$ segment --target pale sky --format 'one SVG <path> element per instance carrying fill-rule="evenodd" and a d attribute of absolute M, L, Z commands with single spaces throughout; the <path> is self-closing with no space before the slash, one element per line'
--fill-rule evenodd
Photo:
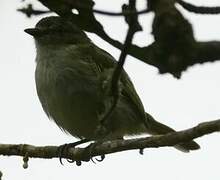
<path fill-rule="evenodd" d="M 23 14 L 17 12 L 16 9 L 23 6 L 21 1 L 13 0 L 9 1 L 5 0 L 1 0 L 0 5 L 0 50 L 0 106 L 1 110 L 0 115 L 1 124 L 0 129 L 0 143 L 27 143 L 35 145 L 60 145 L 69 142 L 73 142 L 77 139 L 63 133 L 52 121 L 49 121 L 42 109 L 36 93 L 34 77 L 35 63 L 35 49 L 33 39 L 22 31 L 26 28 L 33 27 L 43 16 L 34 17 L 30 19 L 26 18 Z M 220 150 L 219 134 L 215 133 L 195 140 L 201 145 L 201 150 L 188 153 L 182 153 L 171 147 L 154 149 L 146 149 L 143 156 L 139 155 L 138 150 L 134 151 L 130 151 L 107 155 L 103 162 L 95 164 L 91 162 L 82 164 L 79 168 L 74 164 L 70 164 L 64 161 L 65 166 L 61 166 L 58 159 L 49 160 L 43 159 L 29 159 L 29 169 L 22 169 L 22 157 L 0 157 L 0 169 L 3 173 L 3 180 L 9 180 L 20 179 L 24 180 L 55 179 L 89 179 L 104 180 L 122 179 L 131 180 L 135 179 L 142 180 L 142 179 L 157 180 L 163 179 L 176 180 L 196 179 L 203 180 L 210 179 L 214 180 L 220 177 L 218 164 L 220 160 L 219 154 Z M 180 80 L 176 80 L 170 75 L 159 75 L 156 69 L 133 58 L 128 56 L 125 68 L 129 74 L 144 105 L 146 111 L 150 113 L 159 121 L 179 130 L 185 129 L 204 121 L 214 120 L 220 118 L 220 98 L 219 94 L 220 90 L 220 62 L 209 63 L 194 66 L 185 72 Z M 195 15 L 184 11 L 184 13 L 190 20 L 194 27 L 195 35 L 198 40 L 220 40 L 220 15 Z M 123 41 L 126 31 L 126 27 L 122 18 L 108 17 L 104 17 L 98 16 L 108 33 L 113 37 Z M 153 41 L 150 33 L 153 14 L 141 16 L 140 20 L 145 31 L 136 35 L 134 41 L 139 45 L 146 45 Z M 122 0 L 116 0 L 108 1 L 98 0 L 96 8 L 119 11 Z M 106 50 L 110 53 L 117 59 L 119 55 L 119 51 L 100 39 L 94 35 L 90 35 L 94 42 L 100 47 Z M 197 5 L 220 5 L 218 0 L 196 0 Z M 144 5 L 145 0 L 137 0 L 140 7 Z"/>

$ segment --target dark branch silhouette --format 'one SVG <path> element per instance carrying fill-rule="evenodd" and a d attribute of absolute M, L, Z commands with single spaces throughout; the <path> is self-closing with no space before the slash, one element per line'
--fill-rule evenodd
<path fill-rule="evenodd" d="M 211 42 L 201 42 L 195 41 L 193 35 L 187 39 L 187 46 L 179 46 L 179 50 L 172 52 L 167 53 L 166 49 L 172 49 L 168 46 L 164 46 L 164 43 L 159 42 L 156 40 L 152 44 L 141 47 L 132 43 L 127 53 L 144 62 L 157 68 L 160 73 L 170 73 L 175 77 L 180 78 L 183 71 L 195 64 L 215 61 L 219 60 L 220 53 L 218 45 L 220 43 L 217 41 Z M 51 11 L 56 13 L 61 16 L 70 18 L 75 23 L 84 30 L 90 32 L 94 33 L 110 44 L 117 48 L 121 50 L 123 49 L 123 44 L 120 42 L 110 37 L 105 31 L 101 23 L 95 18 L 94 13 L 96 12 L 93 8 L 95 3 L 91 0 L 80 1 L 78 0 L 73 1 L 69 0 L 56 1 L 50 0 L 38 0 Z M 175 32 L 182 32 L 182 29 L 188 21 L 175 7 L 176 2 L 183 6 L 189 11 L 191 9 L 186 7 L 195 7 L 180 0 L 159 0 L 151 1 L 153 0 L 148 0 L 148 8 L 140 12 L 140 14 L 145 13 L 152 11 L 158 14 L 163 14 L 162 18 L 166 16 L 166 22 L 176 22 L 175 27 L 169 27 L 177 30 Z M 125 16 L 128 14 L 133 13 L 133 11 L 127 11 L 118 13 L 111 12 L 106 12 L 106 14 L 112 14 L 119 15 L 123 14 Z M 175 20 L 172 15 L 176 14 L 177 11 L 182 20 Z M 218 12 L 218 7 L 208 7 L 209 10 L 213 9 L 213 12 Z M 79 14 L 73 14 L 71 9 L 77 9 L 79 12 Z M 181 33 L 179 33 L 179 42 L 185 39 L 186 36 L 180 37 Z M 192 48 L 184 49 L 183 54 L 180 49 L 188 46 Z M 162 32 L 161 36 L 163 36 L 169 29 L 166 31 Z M 160 21 L 158 26 L 163 25 Z M 155 6 L 157 10 L 155 12 Z M 201 7 L 196 9 L 202 9 Z M 138 15 L 138 12 L 134 14 Z"/>
<path fill-rule="evenodd" d="M 220 7 L 212 7 L 200 6 L 196 6 L 187 2 L 180 0 L 176 1 L 184 8 L 190 12 L 201 14 L 219 14 L 220 12 Z"/>

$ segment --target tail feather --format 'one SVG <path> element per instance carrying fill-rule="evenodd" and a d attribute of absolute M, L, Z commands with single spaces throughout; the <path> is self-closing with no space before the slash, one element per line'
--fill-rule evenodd
<path fill-rule="evenodd" d="M 150 114 L 146 113 L 146 123 L 148 127 L 147 127 L 149 131 L 147 132 L 153 135 L 157 135 L 170 133 L 171 132 L 175 132 L 175 130 L 155 120 Z M 194 141 L 188 141 L 190 142 L 182 143 L 178 144 L 174 146 L 177 149 L 183 152 L 189 152 L 191 150 L 196 150 L 200 148 L 199 144 L 198 144 Z"/>

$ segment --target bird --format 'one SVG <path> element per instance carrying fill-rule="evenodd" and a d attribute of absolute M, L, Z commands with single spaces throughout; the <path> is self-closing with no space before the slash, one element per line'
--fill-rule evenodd
<path fill-rule="evenodd" d="M 51 16 L 41 19 L 34 28 L 25 29 L 25 32 L 34 37 L 36 49 L 36 61 L 35 80 L 37 93 L 43 109 L 49 118 L 55 122 L 63 131 L 81 140 L 85 140 L 96 141 L 122 139 L 126 136 L 131 136 L 143 134 L 160 135 L 176 131 L 173 129 L 155 120 L 149 113 L 145 112 L 143 105 L 137 93 L 133 84 L 125 70 L 123 68 L 119 82 L 119 91 L 117 104 L 108 118 L 106 127 L 109 133 L 105 135 L 100 135 L 96 133 L 97 128 L 100 124 L 100 115 L 107 111 L 108 107 L 105 102 L 105 84 L 109 81 L 112 74 L 117 65 L 117 61 L 114 57 L 104 50 L 95 45 L 89 38 L 86 33 L 75 24 L 72 20 L 58 16 Z M 182 151 L 187 152 L 201 148 L 195 141 L 190 141 L 175 145 L 174 147 Z"/>

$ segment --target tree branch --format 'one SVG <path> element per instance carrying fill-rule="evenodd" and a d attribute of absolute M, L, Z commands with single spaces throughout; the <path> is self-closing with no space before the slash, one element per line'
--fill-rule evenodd
<path fill-rule="evenodd" d="M 114 153 L 122 151 L 137 149 L 151 148 L 155 148 L 167 146 L 172 146 L 176 145 L 180 143 L 186 142 L 199 137 L 212 133 L 220 131 L 220 120 L 211 121 L 202 123 L 192 128 L 182 131 L 169 133 L 165 135 L 160 135 L 143 138 L 132 139 L 128 140 L 120 140 L 108 141 L 95 145 L 91 148 L 85 147 L 87 148 L 71 148 L 67 152 L 63 154 L 63 158 L 71 159 L 75 161 L 87 161 L 92 157 L 101 155 Z M 58 158 L 58 150 L 59 146 L 36 146 L 25 144 L 19 144 L 15 145 L 11 144 L 0 144 L 0 155 L 4 155 L 9 156 L 13 155 L 16 156 L 26 156 L 36 158 L 43 158 L 47 159 L 54 158 Z"/>
<path fill-rule="evenodd" d="M 213 62 L 219 60 L 220 60 L 220 41 L 208 41 L 206 42 L 198 42 L 194 53 L 195 53 L 195 59 L 191 61 L 193 65 L 194 64 L 198 63 Z M 190 65 L 190 62 L 189 63 Z"/>
<path fill-rule="evenodd" d="M 149 9 L 146 8 L 142 10 L 136 12 L 136 11 L 117 12 L 112 12 L 103 10 L 95 9 L 92 10 L 94 13 L 108 16 L 120 16 L 131 15 L 133 14 L 138 15 L 145 14 L 149 12 Z M 31 17 L 33 15 L 39 15 L 48 13 L 52 13 L 52 11 L 48 11 L 42 10 L 33 9 L 32 4 L 28 4 L 27 6 L 22 8 L 18 8 L 17 11 L 19 11 L 23 13 L 28 17 Z M 87 9 L 88 11 L 88 8 L 83 6 L 82 6 L 78 7 L 78 8 L 86 10 Z"/>
<path fill-rule="evenodd" d="M 136 58 L 144 62 L 157 68 L 160 73 L 169 73 L 178 78 L 180 77 L 181 73 L 189 67 L 195 64 L 215 61 L 219 59 L 220 54 L 217 46 L 220 42 L 219 41 L 211 42 L 198 42 L 191 38 L 186 34 L 188 44 L 181 45 L 181 35 L 179 39 L 180 46 L 174 44 L 173 47 L 178 47 L 176 52 L 174 48 L 169 48 L 168 47 L 169 51 L 167 51 L 167 47 L 164 48 L 164 44 L 161 45 L 161 42 L 156 41 L 149 45 L 144 47 L 140 47 L 134 44 L 131 44 L 129 49 L 128 49 L 127 53 Z M 94 33 L 110 44 L 117 48 L 121 50 L 123 49 L 123 44 L 120 42 L 112 38 L 107 34 L 99 21 L 95 18 L 93 9 L 94 3 L 92 0 L 86 0 L 82 1 L 78 0 L 61 0 L 57 1 L 51 0 L 37 0 L 49 9 L 54 12 L 63 17 L 71 18 L 70 19 L 81 28 L 86 31 Z M 149 1 L 149 5 L 153 4 L 154 5 L 145 12 L 149 12 L 151 8 L 154 8 L 155 2 L 157 5 L 157 14 L 165 13 L 165 14 L 160 17 L 165 17 L 166 13 L 170 15 L 175 14 L 176 9 L 174 3 L 176 2 L 183 6 L 184 1 L 180 0 L 160 0 L 156 1 L 152 0 L 147 0 Z M 175 32 L 182 32 L 186 24 L 182 23 L 188 21 L 182 17 L 182 21 L 176 22 Z M 171 19 L 168 17 L 164 18 L 169 26 L 169 22 L 173 22 L 176 18 Z M 71 9 L 76 9 L 79 11 L 79 15 L 73 14 Z M 164 11 L 165 4 L 169 8 Z M 170 52 L 170 49 L 173 49 L 174 52 Z M 184 48 L 184 51 L 181 51 L 181 48 Z M 166 33 L 169 29 L 166 31 L 161 31 Z M 161 21 L 162 24 L 165 21 Z M 180 12 L 180 16 L 182 16 Z M 214 49 L 211 47 L 215 47 Z"/>

